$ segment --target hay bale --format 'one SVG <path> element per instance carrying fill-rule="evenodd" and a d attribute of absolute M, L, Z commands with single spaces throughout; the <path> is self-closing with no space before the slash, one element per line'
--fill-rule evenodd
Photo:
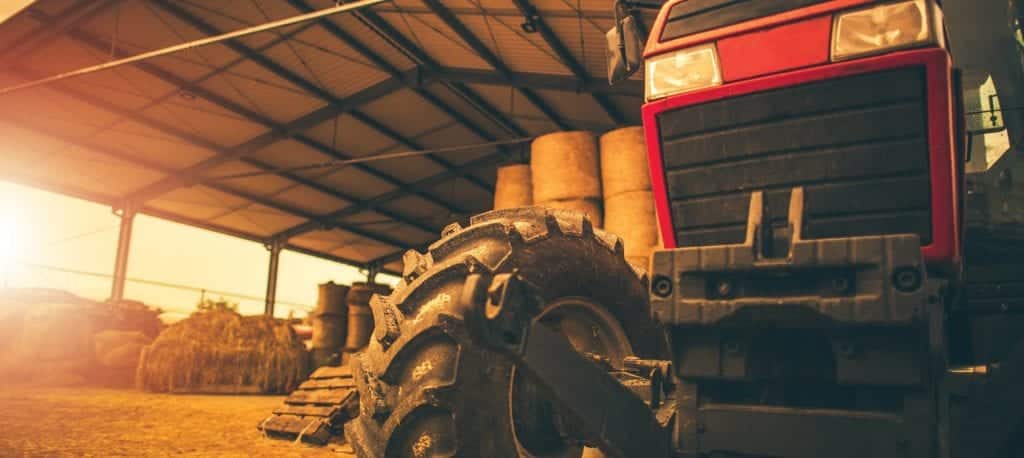
<path fill-rule="evenodd" d="M 533 194 L 531 173 L 529 164 L 513 164 L 497 168 L 497 177 L 494 196 L 494 210 L 529 206 L 533 204 Z"/>
<path fill-rule="evenodd" d="M 169 327 L 147 347 L 138 367 L 136 384 L 142 389 L 159 392 L 236 392 L 287 393 L 299 385 L 307 373 L 307 360 L 304 346 L 295 334 L 290 325 L 264 316 L 243 316 L 228 310 L 213 310 L 194 313 L 188 318 Z"/>
<path fill-rule="evenodd" d="M 349 292 L 349 287 L 330 282 L 319 285 L 318 305 L 311 315 L 312 329 L 311 348 L 314 368 L 328 363 L 332 356 L 341 352 L 346 340 L 348 316 L 348 306 L 346 299 Z"/>
<path fill-rule="evenodd" d="M 658 242 L 657 220 L 655 215 L 652 191 L 630 191 L 605 199 L 605 230 L 618 236 L 622 239 L 626 257 L 648 257 L 651 250 Z"/>
<path fill-rule="evenodd" d="M 648 166 L 647 152 L 642 126 L 622 128 L 610 131 L 600 137 L 600 163 L 603 194 L 605 198 L 616 196 L 625 192 L 638 191 L 649 191 L 651 187 L 650 174 Z"/>
<path fill-rule="evenodd" d="M 531 147 L 531 173 L 533 202 L 537 205 L 554 201 L 566 201 L 601 197 L 601 184 L 596 140 L 592 133 L 581 131 L 573 132 L 557 132 L 541 136 L 534 140 Z"/>
<path fill-rule="evenodd" d="M 604 216 L 599 198 L 591 199 L 578 199 L 550 201 L 536 204 L 539 206 L 554 209 L 561 209 L 577 211 L 587 215 L 590 219 L 593 227 L 600 228 L 604 227 Z"/>
<path fill-rule="evenodd" d="M 347 337 L 345 345 L 345 351 L 350 352 L 358 351 L 367 345 L 374 327 L 373 315 L 369 305 L 370 301 L 375 294 L 385 295 L 390 294 L 391 290 L 389 286 L 381 284 L 369 284 L 361 282 L 352 284 L 348 298 L 348 312 L 349 310 Z"/>
<path fill-rule="evenodd" d="M 135 368 L 138 363 L 140 353 L 142 348 L 151 343 L 152 339 L 140 331 L 129 331 L 107 330 L 98 333 L 93 336 L 94 351 L 97 360 L 103 367 L 120 369 L 125 368 Z"/>

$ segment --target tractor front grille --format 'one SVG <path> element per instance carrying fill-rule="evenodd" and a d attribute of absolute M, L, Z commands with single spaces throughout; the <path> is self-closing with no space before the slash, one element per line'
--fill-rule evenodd
<path fill-rule="evenodd" d="M 913 67 L 829 80 L 747 95 L 667 111 L 657 116 L 667 189 L 678 247 L 743 243 L 751 191 L 765 190 L 766 216 L 778 227 L 786 225 L 790 190 L 799 186 L 805 187 L 804 239 L 904 233 L 919 234 L 923 246 L 931 242 L 931 219 L 924 67 Z"/>

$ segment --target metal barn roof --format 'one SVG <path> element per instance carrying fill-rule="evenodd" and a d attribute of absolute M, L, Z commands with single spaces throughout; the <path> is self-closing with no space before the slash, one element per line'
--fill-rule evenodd
<path fill-rule="evenodd" d="M 347 263 L 399 272 L 402 252 L 433 242 L 445 225 L 490 208 L 497 165 L 524 160 L 524 146 L 493 144 L 559 130 L 604 130 L 638 122 L 642 91 L 637 78 L 612 88 L 604 80 L 604 32 L 614 24 L 608 0 L 396 0 L 351 13 L 343 13 L 0 96 L 0 177 L 118 207 L 130 201 L 145 213 L 262 242 L 283 241 L 287 248 Z M 330 0 L 146 0 L 40 0 L 0 25 L 0 88 L 336 5 Z M 492 143 L 474 150 L 428 154 L 318 168 L 304 166 L 394 152 L 424 150 Z M 535 13 L 536 32 L 527 33 L 521 25 Z"/>

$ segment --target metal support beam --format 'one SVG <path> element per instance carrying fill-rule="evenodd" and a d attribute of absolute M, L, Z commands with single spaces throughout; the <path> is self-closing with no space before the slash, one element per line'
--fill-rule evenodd
<path fill-rule="evenodd" d="M 580 64 L 570 51 L 565 46 L 546 23 L 535 7 L 527 0 L 513 0 L 513 2 L 524 16 L 530 19 L 546 43 L 556 54 L 562 62 L 581 82 L 589 80 L 590 76 L 584 66 Z M 624 118 L 617 108 L 604 96 L 596 94 L 591 94 L 592 98 L 615 123 L 622 124 Z"/>
<path fill-rule="evenodd" d="M 25 35 L 12 45 L 0 52 L 0 61 L 5 62 L 9 66 L 36 50 L 44 47 L 59 38 L 67 31 L 105 11 L 121 0 L 88 0 L 77 2 L 59 13 L 49 20 L 43 20 L 44 23 L 31 32 Z M 31 10 L 25 13 L 32 16 L 40 15 Z"/>
<path fill-rule="evenodd" d="M 279 261 L 280 255 L 283 245 L 280 240 L 273 240 L 264 245 L 269 252 L 269 259 L 268 276 L 266 288 L 265 305 L 265 315 L 269 317 L 273 317 L 274 313 L 279 265 Z"/>
<path fill-rule="evenodd" d="M 113 302 L 120 302 L 124 297 L 124 291 L 127 274 L 127 267 L 133 227 L 133 223 L 137 210 L 136 203 L 129 201 L 123 204 L 120 208 L 115 208 L 113 212 L 120 217 L 120 227 L 115 262 L 110 299 Z"/>
<path fill-rule="evenodd" d="M 251 48 L 239 41 L 231 40 L 222 43 L 262 67 L 319 99 L 332 104 L 342 103 L 343 101 L 331 93 L 296 73 L 288 69 L 264 55 L 256 52 Z M 212 25 L 193 15 L 179 5 L 166 0 L 155 0 L 156 4 L 164 10 L 208 35 L 217 35 L 223 32 Z M 379 129 L 384 124 L 374 121 L 369 125 L 388 137 L 403 145 L 416 149 L 424 149 L 420 144 L 389 129 Z M 468 173 L 461 177 L 489 193 L 493 193 L 493 187 L 488 183 Z M 424 156 L 446 170 L 453 170 L 455 164 L 436 155 L 429 154 Z M 373 118 L 358 110 L 350 110 L 350 114 L 365 122 Z"/>
<path fill-rule="evenodd" d="M 367 280 L 367 284 L 371 284 L 371 285 L 376 283 L 376 278 L 381 268 L 379 264 L 374 263 L 370 263 L 367 267 L 367 275 L 366 273 Z"/>
<path fill-rule="evenodd" d="M 507 77 L 512 71 L 485 45 L 449 10 L 438 0 L 423 0 L 428 7 L 484 60 L 503 76 Z M 562 120 L 552 107 L 537 94 L 529 89 L 518 89 L 521 94 L 562 130 L 571 130 L 570 126 Z"/>
<path fill-rule="evenodd" d="M 332 220 L 357 214 L 368 209 L 373 208 L 406 195 L 408 190 L 399 189 L 380 195 L 360 204 L 348 207 L 320 216 L 321 220 Z M 468 171 L 483 167 L 496 165 L 506 159 L 502 153 L 493 153 L 463 164 L 458 167 L 459 171 Z M 408 185 L 412 189 L 431 187 L 457 176 L 455 171 L 447 171 L 423 179 Z M 312 222 L 307 222 L 282 231 L 273 237 L 291 238 L 310 231 L 316 230 L 318 226 Z"/>

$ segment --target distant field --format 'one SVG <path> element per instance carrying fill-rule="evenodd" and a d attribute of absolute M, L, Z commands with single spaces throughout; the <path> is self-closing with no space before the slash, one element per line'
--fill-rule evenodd
<path fill-rule="evenodd" d="M 347 445 L 333 445 L 321 448 L 265 438 L 255 426 L 285 399 L 280 396 L 209 396 L 152 394 L 135 391 L 92 388 L 33 388 L 0 386 L 0 456 L 159 456 L 178 455 L 211 457 L 244 456 L 276 457 L 281 456 L 303 457 L 326 456 L 345 458 L 353 457 Z"/>

